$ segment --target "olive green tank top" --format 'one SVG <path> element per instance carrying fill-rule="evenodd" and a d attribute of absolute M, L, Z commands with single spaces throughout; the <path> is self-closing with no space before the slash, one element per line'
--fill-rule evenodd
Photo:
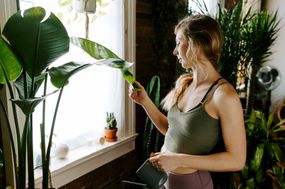
<path fill-rule="evenodd" d="M 165 136 L 164 146 L 170 151 L 176 153 L 182 153 L 194 155 L 203 155 L 210 154 L 222 140 L 222 137 L 220 125 L 220 121 L 210 116 L 206 111 L 204 105 L 208 98 L 209 94 L 213 95 L 216 88 L 223 83 L 217 84 L 220 78 L 212 84 L 201 101 L 197 106 L 186 112 L 181 112 L 178 107 L 177 103 L 169 110 L 168 115 L 169 128 Z"/>

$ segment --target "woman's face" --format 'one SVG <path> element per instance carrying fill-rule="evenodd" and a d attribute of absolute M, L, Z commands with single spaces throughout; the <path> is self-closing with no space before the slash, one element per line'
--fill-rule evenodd
<path fill-rule="evenodd" d="M 183 68 L 187 68 L 191 67 L 191 61 L 187 57 L 186 53 L 189 46 L 189 42 L 186 38 L 182 31 L 183 30 L 178 30 L 176 34 L 176 44 L 175 48 L 173 52 L 174 55 L 177 56 L 178 61 L 181 65 Z"/>

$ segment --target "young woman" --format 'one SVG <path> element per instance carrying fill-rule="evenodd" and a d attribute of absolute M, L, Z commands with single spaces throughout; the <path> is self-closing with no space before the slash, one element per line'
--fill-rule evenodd
<path fill-rule="evenodd" d="M 168 112 L 167 116 L 160 112 L 159 110 L 150 99 L 142 85 L 137 82 L 141 89 L 140 93 L 132 90 L 129 95 L 135 102 L 143 107 L 152 121 L 161 133 L 165 135 L 165 140 L 161 151 L 152 155 L 149 160 L 156 168 L 168 174 L 168 179 L 164 187 L 167 189 L 213 189 L 213 184 L 209 171 L 214 172 L 220 172 L 237 171 L 242 169 L 245 163 L 246 157 L 246 139 L 243 116 L 243 112 L 240 100 L 235 90 L 226 80 L 222 78 L 217 69 L 220 56 L 223 39 L 219 25 L 213 18 L 205 15 L 195 15 L 186 17 L 175 26 L 176 46 L 173 53 L 178 59 L 179 64 L 184 68 L 191 68 L 191 73 L 180 76 L 176 82 L 175 88 L 170 91 L 163 101 L 163 106 Z"/>

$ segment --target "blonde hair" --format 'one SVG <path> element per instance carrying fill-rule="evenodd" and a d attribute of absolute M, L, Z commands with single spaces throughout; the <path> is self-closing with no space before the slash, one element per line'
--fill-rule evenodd
<path fill-rule="evenodd" d="M 221 54 L 221 48 L 223 43 L 223 39 L 221 30 L 219 25 L 214 19 L 209 16 L 205 15 L 192 15 L 186 17 L 179 22 L 175 27 L 174 33 L 176 34 L 178 31 L 182 31 L 188 41 L 189 46 L 186 52 L 186 56 L 193 62 L 193 68 L 202 66 L 199 60 L 199 56 L 201 53 L 207 58 L 214 68 L 218 69 L 218 64 Z M 182 74 L 177 80 L 175 86 L 163 100 L 162 103 L 164 109 L 169 110 L 181 97 L 186 89 L 190 84 L 192 80 L 192 74 Z"/>

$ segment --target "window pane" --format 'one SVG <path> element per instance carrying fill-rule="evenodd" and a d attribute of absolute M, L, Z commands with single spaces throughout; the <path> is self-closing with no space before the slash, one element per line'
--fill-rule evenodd
<path fill-rule="evenodd" d="M 105 121 L 106 111 L 114 111 L 117 119 L 118 127 L 122 125 L 124 113 L 124 81 L 119 70 L 101 66 L 93 66 L 84 70 L 72 77 L 69 84 L 65 87 L 56 122 L 55 131 L 55 136 L 54 141 L 62 141 L 68 144 L 71 149 L 79 146 L 102 135 L 103 129 L 105 125 Z M 73 1 L 61 0 L 41 0 L 27 1 L 21 0 L 20 8 L 28 8 L 28 6 L 41 6 L 50 10 L 60 18 L 67 30 L 70 36 L 74 36 L 85 37 L 86 33 L 86 27 L 85 23 L 88 15 L 89 23 L 89 39 L 102 44 L 114 52 L 122 58 L 124 51 L 124 35 L 123 4 L 123 0 L 104 0 L 102 6 L 98 6 L 95 14 L 86 14 L 76 12 Z M 62 57 L 56 62 L 52 66 L 67 62 L 73 60 L 83 61 L 83 54 L 77 47 L 71 46 L 70 52 Z M 54 110 L 54 106 L 57 99 L 57 93 L 47 98 L 47 112 L 46 128 L 50 127 Z M 35 142 L 39 144 L 40 135 L 39 127 L 41 119 L 41 108 L 39 105 L 34 116 L 38 120 L 34 122 Z M 53 91 L 52 86 L 49 86 L 49 91 Z M 65 5 L 64 2 L 71 2 Z"/>

